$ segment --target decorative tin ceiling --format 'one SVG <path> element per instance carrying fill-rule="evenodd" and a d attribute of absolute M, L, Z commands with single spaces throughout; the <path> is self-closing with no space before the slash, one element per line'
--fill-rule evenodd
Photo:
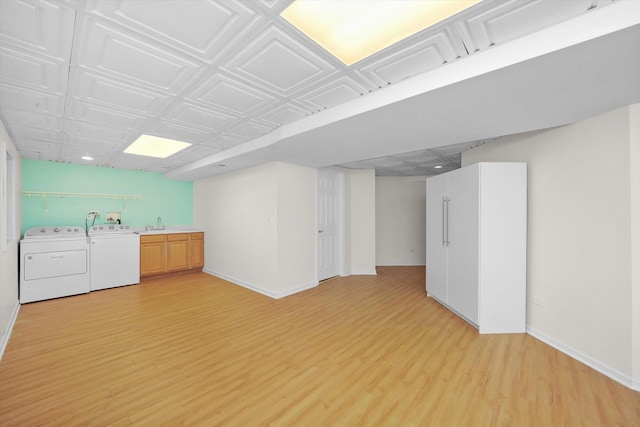
<path fill-rule="evenodd" d="M 0 5 L 0 115 L 22 157 L 83 164 L 82 155 L 91 155 L 99 166 L 166 172 L 231 149 L 242 151 L 242 145 L 306 118 L 372 94 L 411 78 L 488 51 L 523 36 L 610 5 L 613 0 L 488 0 L 347 68 L 278 15 L 291 1 L 250 0 L 1 0 Z M 428 175 L 436 163 L 445 165 L 445 171 L 458 165 L 460 151 L 487 139 L 481 138 L 438 148 L 438 141 L 431 141 L 420 150 L 394 152 L 362 149 L 350 155 L 345 167 L 374 167 L 382 175 Z M 169 158 L 160 159 L 124 154 L 123 150 L 142 133 L 191 142 L 193 146 Z"/>

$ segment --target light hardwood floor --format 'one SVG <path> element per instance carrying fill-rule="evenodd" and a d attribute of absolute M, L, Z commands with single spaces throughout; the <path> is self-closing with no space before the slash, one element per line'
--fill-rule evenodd
<path fill-rule="evenodd" d="M 23 305 L 0 367 L 0 426 L 88 425 L 361 426 L 365 425 L 406 426 L 640 426 L 640 395 L 527 335 L 479 335 L 476 330 L 425 295 L 423 267 L 378 267 L 378 276 L 356 276 L 329 280 L 316 288 L 276 301 L 203 273 L 148 280 L 144 284 Z"/>

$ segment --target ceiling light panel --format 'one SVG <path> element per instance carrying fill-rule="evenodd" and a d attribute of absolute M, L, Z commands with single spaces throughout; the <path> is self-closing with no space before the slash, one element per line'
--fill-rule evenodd
<path fill-rule="evenodd" d="M 160 158 L 166 158 L 192 145 L 189 143 L 143 134 L 126 149 L 125 148 L 124 153 Z"/>
<path fill-rule="evenodd" d="M 296 0 L 286 9 L 280 15 L 345 64 L 351 65 L 371 55 L 480 2 L 480 0 L 424 0 L 420 1 L 410 0 L 382 0 L 372 1 L 350 0 Z"/>

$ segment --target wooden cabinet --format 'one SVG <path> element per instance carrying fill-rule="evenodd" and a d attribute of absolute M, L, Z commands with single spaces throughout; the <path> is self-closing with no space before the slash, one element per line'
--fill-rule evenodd
<path fill-rule="evenodd" d="M 526 262 L 527 196 L 526 163 L 479 163 L 427 179 L 426 270 L 426 287 L 428 294 L 479 328 L 480 333 L 525 333 L 526 311 Z"/>
<path fill-rule="evenodd" d="M 191 246 L 190 263 L 191 261 L 189 268 L 200 268 L 204 267 L 204 232 L 196 232 L 194 233 L 190 233 L 190 242 Z"/>
<path fill-rule="evenodd" d="M 176 233 L 140 235 L 140 276 L 146 276 L 181 271 L 204 267 L 204 232 L 194 232 L 192 233 Z"/>

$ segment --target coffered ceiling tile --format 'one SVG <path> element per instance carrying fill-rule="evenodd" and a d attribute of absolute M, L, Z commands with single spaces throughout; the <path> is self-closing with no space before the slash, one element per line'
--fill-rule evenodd
<path fill-rule="evenodd" d="M 210 137 L 211 133 L 212 132 L 185 126 L 162 120 L 145 128 L 144 133 L 165 138 L 192 143 L 197 143 Z"/>
<path fill-rule="evenodd" d="M 53 130 L 60 130 L 60 117 L 23 111 L 21 110 L 16 110 L 8 108 L 2 108 L 1 113 L 9 126 L 17 125 L 28 126 L 44 129 Z"/>
<path fill-rule="evenodd" d="M 260 120 L 267 121 L 279 125 L 284 125 L 303 118 L 311 112 L 291 103 L 286 103 L 270 110 L 266 113 L 258 117 Z"/>
<path fill-rule="evenodd" d="M 241 125 L 226 132 L 229 135 L 237 137 L 246 141 L 251 140 L 266 134 L 270 132 L 273 129 L 264 125 L 253 122 L 246 122 Z"/>
<path fill-rule="evenodd" d="M 93 3 L 92 11 L 137 32 L 150 36 L 154 39 L 208 62 L 212 61 L 233 36 L 246 27 L 255 16 L 255 12 L 249 8 L 247 3 L 232 0 L 220 1 L 209 0 L 176 2 L 149 0 L 123 1 L 101 0 Z"/>
<path fill-rule="evenodd" d="M 523 0 L 521 1 L 495 2 L 487 4 L 491 7 L 482 13 L 477 13 L 463 20 L 458 24 L 463 26 L 470 37 L 468 50 L 482 50 L 494 44 L 499 44 L 530 33 L 541 28 L 547 27 L 585 12 L 594 4 L 592 0 L 543 1 L 537 0 Z"/>
<path fill-rule="evenodd" d="M 455 59 L 457 55 L 449 31 L 443 30 L 404 49 L 398 50 L 392 54 L 383 56 L 379 59 L 374 59 L 358 69 L 358 72 L 381 86 L 396 82 L 431 70 Z"/>
<path fill-rule="evenodd" d="M 134 34 L 127 34 L 123 31 L 110 27 L 106 24 L 91 18 L 86 18 L 83 23 L 83 29 L 81 37 L 85 41 L 81 46 L 77 59 L 78 65 L 91 69 L 96 69 L 130 83 L 172 94 L 179 92 L 189 80 L 198 70 L 198 65 L 182 57 L 136 38 Z"/>
<path fill-rule="evenodd" d="M 18 144 L 18 151 L 21 153 L 29 153 L 29 155 L 22 157 L 31 158 L 58 159 L 58 144 L 54 142 L 41 140 L 34 140 L 23 138 L 17 140 Z"/>
<path fill-rule="evenodd" d="M 66 143 L 61 145 L 66 146 L 70 144 L 81 147 L 88 153 L 101 153 L 105 154 L 108 152 L 115 152 L 120 153 L 130 144 L 119 141 L 110 140 L 101 136 L 88 136 L 76 134 L 70 134 L 66 136 Z"/>
<path fill-rule="evenodd" d="M 159 110 L 165 107 L 170 98 L 166 95 L 125 84 L 111 80 L 85 70 L 79 70 L 77 76 L 75 85 L 70 88 L 71 96 L 77 99 L 84 99 L 96 103 L 125 111 L 131 111 L 143 115 L 153 115 L 157 114 Z"/>
<path fill-rule="evenodd" d="M 180 103 L 174 110 L 168 112 L 165 116 L 166 120 L 178 122 L 188 126 L 196 126 L 200 128 L 211 130 L 216 130 L 232 122 L 235 118 L 235 117 L 208 109 L 184 103 Z"/>
<path fill-rule="evenodd" d="M 0 41 L 18 46 L 64 61 L 69 61 L 72 43 L 75 11 L 63 5 L 45 1 L 1 0 L 0 5 Z"/>
<path fill-rule="evenodd" d="M 249 114 L 267 105 L 276 99 L 266 93 L 253 88 L 245 84 L 221 75 L 215 75 L 193 92 L 193 94 L 187 97 L 188 99 L 202 103 L 214 108 L 226 110 L 232 113 L 243 115 Z"/>
<path fill-rule="evenodd" d="M 46 141 L 57 142 L 61 139 L 58 131 L 54 130 L 35 128 L 26 126 L 13 125 L 11 129 L 12 133 L 15 138 L 24 139 L 36 140 L 41 141 Z"/>
<path fill-rule="evenodd" d="M 104 125 L 109 127 L 120 128 L 136 128 L 144 126 L 150 119 L 149 117 L 141 116 L 130 113 L 101 106 L 86 102 L 75 100 L 71 100 L 67 109 L 68 117 L 78 121 Z"/>
<path fill-rule="evenodd" d="M 313 104 L 320 109 L 332 107 L 358 97 L 369 91 L 346 76 L 334 80 L 327 84 L 314 90 L 303 96 L 298 99 L 305 99 Z"/>
<path fill-rule="evenodd" d="M 134 137 L 132 132 L 127 129 L 121 129 L 93 124 L 74 120 L 67 120 L 66 132 L 69 134 L 111 140 L 124 142 L 128 141 L 132 142 Z"/>
<path fill-rule="evenodd" d="M 36 90 L 18 87 L 0 82 L 0 97 L 3 107 L 7 107 L 20 110 L 56 115 L 60 116 L 63 112 L 63 105 L 64 99 L 57 95 Z"/>
<path fill-rule="evenodd" d="M 286 95 L 334 71 L 330 65 L 310 50 L 306 46 L 295 40 L 275 26 L 270 26 L 235 57 L 225 68 L 229 72 L 238 74 L 277 92 L 282 95 Z"/>
<path fill-rule="evenodd" d="M 33 54 L 3 47 L 0 47 L 0 80 L 13 84 L 22 85 L 38 89 L 46 90 L 57 93 L 61 95 L 66 92 L 66 83 L 67 79 L 68 65 L 42 56 L 37 56 Z"/>

